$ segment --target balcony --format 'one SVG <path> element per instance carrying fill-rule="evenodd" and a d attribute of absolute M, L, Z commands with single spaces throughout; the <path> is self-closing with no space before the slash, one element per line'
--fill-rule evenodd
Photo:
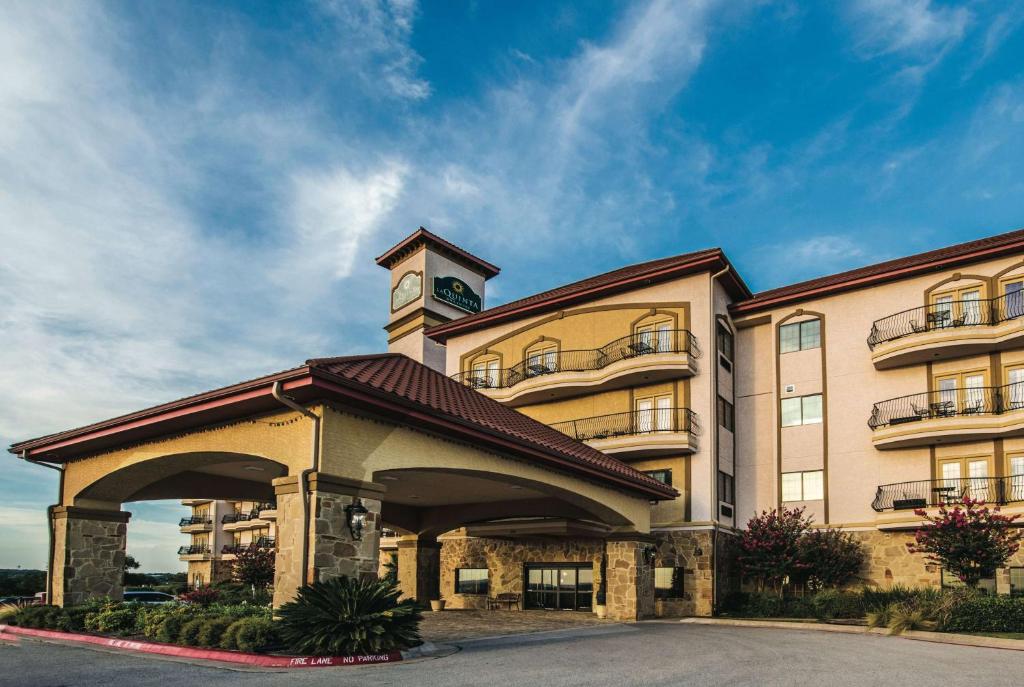
<path fill-rule="evenodd" d="M 868 424 L 873 431 L 873 444 L 878 449 L 897 448 L 1000 438 L 1024 434 L 1024 399 L 1024 382 L 995 387 L 978 387 L 955 390 L 945 390 L 915 394 L 875 403 Z"/>
<path fill-rule="evenodd" d="M 562 350 L 551 354 L 532 356 L 514 366 L 489 373 L 471 371 L 453 375 L 453 379 L 482 392 L 498 401 L 514 406 L 569 397 L 592 392 L 692 376 L 697 372 L 696 360 L 702 355 L 695 338 L 688 330 L 669 330 L 638 333 L 617 339 L 596 349 Z"/>
<path fill-rule="evenodd" d="M 691 453 L 697 451 L 701 428 L 695 413 L 686 407 L 626 412 L 577 419 L 552 424 L 553 428 L 601 451 L 623 459 L 652 457 L 672 454 Z"/>
<path fill-rule="evenodd" d="M 201 545 L 196 544 L 179 547 L 178 551 L 178 557 L 203 557 L 211 555 L 211 548 L 207 545 Z"/>
<path fill-rule="evenodd" d="M 961 301 L 924 306 L 897 313 L 875 321 L 867 341 L 872 353 L 872 360 L 877 370 L 986 352 L 1018 346 L 1024 343 L 1024 293 L 1014 293 L 987 300 Z"/>
<path fill-rule="evenodd" d="M 996 505 L 1005 505 L 1009 503 L 1024 502 L 1024 474 L 998 478 L 970 478 L 912 481 L 878 486 L 872 508 L 877 512 L 921 509 L 962 503 L 965 497 Z"/>
<path fill-rule="evenodd" d="M 184 532 L 197 532 L 212 530 L 212 519 L 208 516 L 192 516 L 179 519 L 179 528 Z"/>

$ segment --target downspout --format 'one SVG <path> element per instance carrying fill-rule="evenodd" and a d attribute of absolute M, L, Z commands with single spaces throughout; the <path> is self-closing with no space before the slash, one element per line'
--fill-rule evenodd
<path fill-rule="evenodd" d="M 303 511 L 301 560 L 302 580 L 303 585 L 311 583 L 308 569 L 309 549 L 310 497 L 308 485 L 308 474 L 319 470 L 320 456 L 320 433 L 321 417 L 296 402 L 282 393 L 282 385 L 280 381 L 275 381 L 271 389 L 274 399 L 291 409 L 304 415 L 313 421 L 312 432 L 311 464 L 310 468 L 303 470 L 299 476 L 299 487 Z"/>
<path fill-rule="evenodd" d="M 711 519 L 712 525 L 711 550 L 712 566 L 712 616 L 717 608 L 717 573 L 718 565 L 717 546 L 719 507 L 717 489 L 717 483 L 719 463 L 719 420 L 717 415 L 718 385 L 718 361 L 717 322 L 715 308 L 715 293 L 714 286 L 717 279 L 729 272 L 730 266 L 726 265 L 723 269 L 711 275 L 709 282 L 709 302 L 711 347 L 714 373 L 713 378 L 714 387 L 711 408 L 712 446 L 711 475 L 711 491 L 713 510 Z"/>
<path fill-rule="evenodd" d="M 58 471 L 60 475 L 58 487 L 58 502 L 47 507 L 48 547 L 48 554 L 46 576 L 46 596 L 45 603 L 52 605 L 53 601 L 53 566 L 55 554 L 55 530 L 53 516 L 54 509 L 62 504 L 65 472 L 64 468 L 38 461 L 29 458 L 27 450 L 23 450 L 20 457 L 25 462 L 46 467 Z"/>

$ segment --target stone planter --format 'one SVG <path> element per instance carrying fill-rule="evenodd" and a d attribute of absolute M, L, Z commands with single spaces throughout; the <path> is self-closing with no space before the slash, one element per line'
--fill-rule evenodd
<path fill-rule="evenodd" d="M 446 604 L 446 600 L 442 599 L 437 600 L 430 600 L 431 610 L 434 612 L 439 612 L 444 610 Z"/>

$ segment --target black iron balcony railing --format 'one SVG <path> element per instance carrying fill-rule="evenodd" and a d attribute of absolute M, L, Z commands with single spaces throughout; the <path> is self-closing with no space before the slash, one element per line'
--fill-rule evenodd
<path fill-rule="evenodd" d="M 271 510 L 275 508 L 275 504 L 260 504 L 247 512 L 237 512 L 226 514 L 221 519 L 222 524 L 228 524 L 259 519 L 259 513 L 263 510 Z"/>
<path fill-rule="evenodd" d="M 872 508 L 878 512 L 889 510 L 906 510 L 962 503 L 967 498 L 997 505 L 1024 501 L 1024 474 L 997 478 L 975 477 L 904 482 L 878 486 Z"/>
<path fill-rule="evenodd" d="M 257 539 L 255 544 L 256 548 L 265 549 L 270 549 L 274 548 L 275 544 L 275 538 L 270 536 L 265 536 Z"/>
<path fill-rule="evenodd" d="M 186 546 L 181 546 L 178 550 L 178 555 L 195 555 L 210 554 L 212 549 L 207 545 L 190 545 Z"/>
<path fill-rule="evenodd" d="M 665 408 L 661 409 L 642 410 L 603 415 L 554 423 L 551 427 L 580 441 L 596 440 L 622 436 L 671 432 L 688 433 L 698 437 L 701 430 L 696 414 L 688 408 Z"/>
<path fill-rule="evenodd" d="M 915 334 L 931 331 L 954 328 L 994 325 L 1024 316 L 1024 292 L 1015 292 L 991 299 L 958 301 L 932 304 L 911 309 L 882 318 L 874 322 L 867 342 L 872 349 L 879 344 Z"/>
<path fill-rule="evenodd" d="M 245 549 L 249 546 L 245 544 L 225 544 L 221 550 L 221 554 L 236 554 Z"/>
<path fill-rule="evenodd" d="M 654 354 L 685 353 L 694 358 L 700 358 L 701 352 L 695 337 L 687 330 L 664 330 L 655 332 L 641 332 L 617 339 L 597 349 L 562 350 L 555 352 L 532 355 L 512 367 L 489 372 L 472 371 L 455 374 L 452 378 L 468 386 L 479 389 L 508 388 L 532 378 L 562 372 L 578 372 L 598 370 L 620 361 Z"/>
<path fill-rule="evenodd" d="M 871 429 L 925 420 L 963 416 L 992 415 L 1024 409 L 1024 383 L 1019 382 L 996 387 L 975 387 L 919 393 L 882 401 L 874 404 L 868 424 Z"/>
<path fill-rule="evenodd" d="M 255 510 L 258 514 L 260 511 L 271 510 L 276 510 L 276 503 L 272 502 L 265 502 L 257 504 Z"/>
<path fill-rule="evenodd" d="M 179 522 L 179 527 L 184 527 L 194 525 L 203 525 L 212 524 L 212 519 L 208 516 L 192 516 L 183 518 Z"/>

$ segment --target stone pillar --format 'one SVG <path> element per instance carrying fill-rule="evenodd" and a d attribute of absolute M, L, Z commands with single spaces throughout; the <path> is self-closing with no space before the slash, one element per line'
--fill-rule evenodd
<path fill-rule="evenodd" d="M 403 598 L 411 598 L 422 604 L 440 598 L 440 558 L 441 544 L 435 539 L 422 539 L 415 536 L 407 537 L 403 536 L 398 543 L 398 579 Z"/>
<path fill-rule="evenodd" d="M 648 561 L 647 551 L 653 544 L 645 540 L 625 539 L 609 539 L 606 544 L 606 602 L 608 613 L 608 618 L 623 621 L 634 621 L 653 616 L 655 611 L 654 598 L 654 569 Z"/>
<path fill-rule="evenodd" d="M 52 604 L 62 606 L 80 605 L 91 597 L 122 598 L 126 540 L 126 527 L 131 513 L 115 510 L 102 510 L 68 506 L 60 506 L 53 509 L 54 551 L 51 572 L 53 598 L 47 601 Z"/>
<path fill-rule="evenodd" d="M 378 569 L 381 496 L 384 490 L 383 486 L 321 473 L 311 473 L 308 478 L 309 488 L 308 526 L 303 527 L 303 499 L 297 475 L 280 478 L 273 481 L 277 500 L 277 520 L 274 595 L 273 602 L 275 607 L 293 599 L 299 587 L 310 582 L 341 575 L 376 578 Z M 346 506 L 353 505 L 357 498 L 368 511 L 360 540 L 354 539 L 348 525 Z M 308 542 L 306 569 L 302 568 L 304 540 Z"/>

